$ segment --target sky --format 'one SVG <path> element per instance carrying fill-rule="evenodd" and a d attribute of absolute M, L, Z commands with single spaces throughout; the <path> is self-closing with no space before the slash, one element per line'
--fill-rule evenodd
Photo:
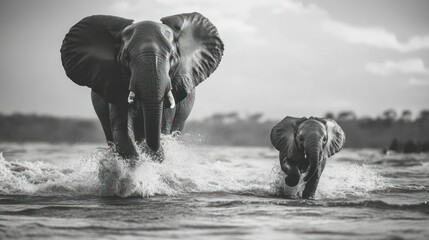
<path fill-rule="evenodd" d="M 392 108 L 398 111 L 409 109 L 416 115 L 420 110 L 429 108 L 429 0 L 363 0 L 355 1 L 333 0 L 150 0 L 81 0 L 69 1 L 47 0 L 1 0 L 0 8 L 0 113 L 32 113 L 66 117 L 96 118 L 90 99 L 90 89 L 76 85 L 67 78 L 62 67 L 59 52 L 63 38 L 72 25 L 88 15 L 107 14 L 133 19 L 137 21 L 148 20 L 156 21 L 165 16 L 196 11 L 202 13 L 216 26 L 225 45 L 224 56 L 217 70 L 205 81 L 197 87 L 195 104 L 190 119 L 202 119 L 216 113 L 238 112 L 244 114 L 263 113 L 267 119 L 278 119 L 287 116 L 322 116 L 328 111 L 336 113 L 346 110 L 352 110 L 359 116 L 379 116 L 384 110 Z"/>

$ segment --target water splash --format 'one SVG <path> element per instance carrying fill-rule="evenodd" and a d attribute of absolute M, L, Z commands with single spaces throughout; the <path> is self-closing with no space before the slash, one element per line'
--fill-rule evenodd
<path fill-rule="evenodd" d="M 30 162 L 6 161 L 0 152 L 0 194 L 7 195 L 53 195 L 73 193 L 78 193 L 83 195 L 92 194 L 99 189 L 99 184 L 96 173 L 96 163 L 85 159 L 72 166 L 64 168 L 60 168 L 54 165 L 42 161 Z"/>
<path fill-rule="evenodd" d="M 0 195 L 93 195 L 110 196 L 114 195 L 123 197 L 132 196 L 174 195 L 193 192 L 224 192 L 247 193 L 259 195 L 265 195 L 269 194 L 270 173 L 260 169 L 256 166 L 246 164 L 250 159 L 226 159 L 219 158 L 214 154 L 207 154 L 207 149 L 200 147 L 189 147 L 173 137 L 163 136 L 162 146 L 164 150 L 165 159 L 162 163 L 153 161 L 146 154 L 142 153 L 138 162 L 133 168 L 109 148 L 95 148 L 92 153 L 80 160 L 70 159 L 71 164 L 53 164 L 41 161 L 7 161 L 1 154 L 0 159 Z M 225 151 L 220 149 L 215 151 L 219 153 Z"/>
<path fill-rule="evenodd" d="M 325 170 L 319 183 L 319 189 L 317 197 L 320 198 L 345 198 L 350 196 L 359 197 L 366 196 L 372 192 L 383 190 L 390 186 L 382 176 L 372 167 L 368 165 L 354 164 L 332 164 L 326 166 Z"/>
<path fill-rule="evenodd" d="M 266 148 L 242 148 L 189 146 L 170 136 L 163 136 L 162 145 L 165 155 L 165 159 L 162 163 L 153 161 L 146 154 L 141 153 L 140 159 L 135 167 L 131 167 L 111 149 L 105 148 L 95 148 L 88 156 L 71 159 L 61 159 L 61 164 L 38 161 L 8 161 L 0 154 L 0 194 L 7 195 L 41 195 L 45 196 L 70 195 L 123 196 L 121 197 L 134 196 L 175 195 L 196 192 L 224 192 L 265 196 L 276 196 L 285 191 L 284 176 L 279 167 L 273 151 Z M 368 167 L 338 162 L 328 163 L 318 188 L 317 198 L 337 198 L 353 195 L 365 194 L 383 187 L 383 179 L 372 169 Z"/>
<path fill-rule="evenodd" d="M 345 162 L 340 159 L 329 159 L 320 179 L 316 193 L 316 199 L 338 199 L 350 197 L 359 197 L 366 196 L 372 192 L 383 190 L 391 186 L 387 182 L 384 177 L 382 177 L 374 167 L 362 163 L 364 159 L 360 158 L 360 156 L 355 156 L 355 163 Z M 292 198 L 297 198 L 301 196 L 305 186 L 302 175 L 297 187 L 290 187 L 286 185 L 284 180 L 286 176 L 281 170 L 280 167 L 275 166 L 273 170 L 276 176 L 274 181 L 272 184 L 272 189 L 277 195 Z M 354 156 L 351 154 L 347 154 L 349 158 Z"/>

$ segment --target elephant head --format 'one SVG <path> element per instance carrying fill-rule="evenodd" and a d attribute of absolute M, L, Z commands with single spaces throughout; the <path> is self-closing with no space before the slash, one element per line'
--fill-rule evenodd
<path fill-rule="evenodd" d="M 341 150 L 345 141 L 345 135 L 342 129 L 334 120 L 310 117 L 311 118 L 302 118 L 286 117 L 272 129 L 270 137 L 273 145 L 280 153 L 280 161 L 281 167 L 287 176 L 285 180 L 287 185 L 292 187 L 298 184 L 302 174 L 307 173 L 304 178 L 304 182 L 308 182 L 319 170 L 318 178 L 323 170 L 327 158 L 328 158 Z"/>
<path fill-rule="evenodd" d="M 162 18 L 161 23 L 146 21 L 133 23 L 133 20 L 121 18 L 113 16 L 97 15 L 84 18 L 72 27 L 63 41 L 61 52 L 62 63 L 68 77 L 79 85 L 87 86 L 100 95 L 108 102 L 112 104 L 125 104 L 129 102 L 135 108 L 131 112 L 135 115 L 137 106 L 139 114 L 143 115 L 144 129 L 147 145 L 156 152 L 160 147 L 160 140 L 162 113 L 164 108 L 172 107 L 191 93 L 196 86 L 207 78 L 217 67 L 223 55 L 223 44 L 215 27 L 208 19 L 198 13 L 190 13 L 171 16 Z"/>

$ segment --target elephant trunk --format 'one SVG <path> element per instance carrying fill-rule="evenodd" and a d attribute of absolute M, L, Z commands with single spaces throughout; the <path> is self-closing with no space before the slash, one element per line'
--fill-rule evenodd
<path fill-rule="evenodd" d="M 318 168 L 318 164 L 320 156 L 320 148 L 319 144 L 315 143 L 311 144 L 308 144 L 308 148 L 307 146 L 305 147 L 307 156 L 309 161 L 309 169 L 308 173 L 304 179 L 305 183 L 306 182 L 311 179 L 317 170 Z"/>
<path fill-rule="evenodd" d="M 150 149 L 156 152 L 160 149 L 160 137 L 161 133 L 162 115 L 163 106 L 162 101 L 161 103 L 147 104 L 143 104 L 142 108 L 144 121 L 144 130 L 147 144 Z"/>
<path fill-rule="evenodd" d="M 134 64 L 139 63 L 136 65 L 131 65 L 132 73 L 130 85 L 130 90 L 135 90 L 142 104 L 141 109 L 143 113 L 144 131 L 145 136 L 148 147 L 156 153 L 160 148 L 160 140 L 162 121 L 163 101 L 170 83 L 168 73 L 167 65 L 165 59 L 156 52 L 155 49 L 145 49 L 141 54 Z"/>

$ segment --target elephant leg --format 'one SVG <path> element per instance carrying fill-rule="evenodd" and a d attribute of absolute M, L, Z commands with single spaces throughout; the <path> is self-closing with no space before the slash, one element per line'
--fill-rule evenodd
<path fill-rule="evenodd" d="M 110 121 L 109 106 L 108 102 L 107 102 L 98 94 L 92 91 L 91 92 L 91 98 L 94 109 L 98 117 L 103 129 L 106 139 L 107 142 L 109 146 L 112 145 L 113 141 L 113 137 L 110 125 Z"/>
<path fill-rule="evenodd" d="M 129 131 L 128 126 L 128 103 L 123 104 L 109 104 L 110 115 L 111 123 L 111 128 L 113 135 L 113 140 L 115 144 L 116 150 L 121 156 L 125 158 L 134 157 L 138 156 L 134 142 L 134 139 L 131 138 L 128 132 Z M 129 129 L 132 131 L 134 129 Z"/>
<path fill-rule="evenodd" d="M 188 96 L 179 103 L 176 105 L 176 109 L 174 119 L 171 128 L 170 133 L 177 131 L 181 132 L 183 130 L 185 122 L 188 117 L 189 116 L 194 104 L 195 98 L 195 88 Z"/>
<path fill-rule="evenodd" d="M 307 199 L 312 199 L 314 198 L 317 187 L 319 180 L 320 176 L 318 172 L 316 172 L 310 180 L 306 183 L 305 188 L 302 195 L 302 198 Z"/>
<path fill-rule="evenodd" d="M 319 168 L 310 180 L 306 183 L 302 196 L 302 198 L 307 199 L 313 199 L 315 195 L 319 180 L 324 169 L 326 162 L 326 160 L 322 162 L 320 167 Z"/>
<path fill-rule="evenodd" d="M 165 108 L 163 111 L 162 121 L 162 125 L 161 132 L 164 134 L 171 134 L 172 130 L 171 132 L 172 127 L 176 112 L 176 107 L 172 109 L 170 108 Z"/>

